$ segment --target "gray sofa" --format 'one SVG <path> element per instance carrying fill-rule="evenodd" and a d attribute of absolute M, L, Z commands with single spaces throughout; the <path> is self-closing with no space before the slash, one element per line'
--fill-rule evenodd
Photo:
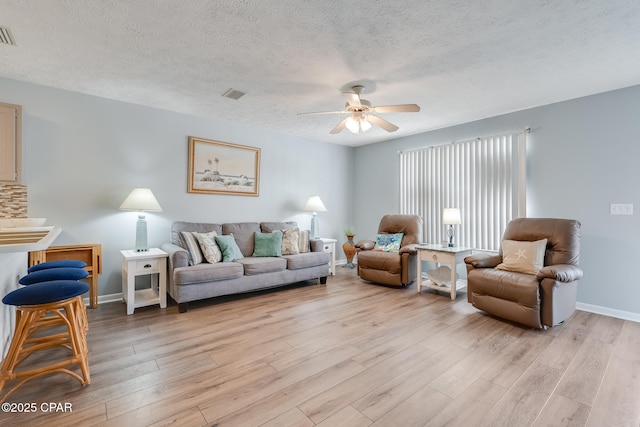
<path fill-rule="evenodd" d="M 225 295 L 243 293 L 262 289 L 271 288 L 318 278 L 321 284 L 325 284 L 329 271 L 329 253 L 323 251 L 322 241 L 309 239 L 309 251 L 291 255 L 283 255 L 279 257 L 253 257 L 255 232 L 270 233 L 275 230 L 286 230 L 298 228 L 296 222 L 250 222 L 217 224 L 206 223 L 174 222 L 171 228 L 171 242 L 162 244 L 161 248 L 169 254 L 168 270 L 168 293 L 179 305 L 179 312 L 187 312 L 188 302 Z M 229 262 L 190 264 L 189 252 L 181 234 L 182 231 L 204 233 L 214 231 L 219 235 L 233 234 L 234 239 L 244 258 Z"/>

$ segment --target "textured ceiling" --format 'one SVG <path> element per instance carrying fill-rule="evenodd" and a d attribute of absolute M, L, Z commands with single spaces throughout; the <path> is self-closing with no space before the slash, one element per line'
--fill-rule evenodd
<path fill-rule="evenodd" d="M 319 141 L 355 146 L 389 139 L 614 89 L 640 84 L 640 3 L 636 0 L 482 0 L 351 1 L 169 0 L 0 0 L 0 26 L 10 28 L 17 46 L 0 45 L 0 76 L 174 111 L 215 118 Z M 401 127 L 391 134 L 375 127 L 365 134 L 328 134 L 341 119 L 341 115 L 297 116 L 298 112 L 341 110 L 345 104 L 340 92 L 357 83 L 365 85 L 364 97 L 376 105 L 415 103 L 423 107 L 419 113 L 388 113 L 381 116 Z M 237 101 L 220 96 L 230 87 L 247 93 Z"/>

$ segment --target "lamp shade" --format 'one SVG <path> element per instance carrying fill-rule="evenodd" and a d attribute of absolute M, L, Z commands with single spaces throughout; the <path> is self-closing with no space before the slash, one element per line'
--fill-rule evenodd
<path fill-rule="evenodd" d="M 151 190 L 147 188 L 134 188 L 124 201 L 119 208 L 121 210 L 129 210 L 155 212 L 162 212 L 162 209 Z"/>
<path fill-rule="evenodd" d="M 443 224 L 454 225 L 461 224 L 461 218 L 460 209 L 456 208 L 445 208 L 443 211 L 443 221 L 442 219 Z"/>
<path fill-rule="evenodd" d="M 305 205 L 303 209 L 304 211 L 315 212 L 323 212 L 327 211 L 326 207 L 325 206 L 318 195 L 314 196 L 310 196 Z"/>

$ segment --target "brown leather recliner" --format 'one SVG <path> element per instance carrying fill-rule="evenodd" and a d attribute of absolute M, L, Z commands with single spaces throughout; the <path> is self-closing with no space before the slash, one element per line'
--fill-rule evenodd
<path fill-rule="evenodd" d="M 404 233 L 399 252 L 390 252 L 374 251 L 375 241 L 367 240 L 360 241 L 355 245 L 358 250 L 357 271 L 360 278 L 376 283 L 400 287 L 408 285 L 416 278 L 417 270 L 417 254 L 416 245 L 422 243 L 423 229 L 423 221 L 421 217 L 416 215 L 404 215 L 388 214 L 381 219 L 378 230 L 378 234 L 387 234 Z"/>
<path fill-rule="evenodd" d="M 575 220 L 544 218 L 522 218 L 511 221 L 506 227 L 498 256 L 480 253 L 465 258 L 468 275 L 467 299 L 474 307 L 500 317 L 536 328 L 552 327 L 562 323 L 574 313 L 576 307 L 577 285 L 583 274 L 579 266 L 579 257 L 581 233 L 581 223 Z M 531 242 L 547 238 L 547 243 L 543 267 L 535 274 L 495 269 L 503 260 L 503 250 L 504 240 L 526 241 Z"/>

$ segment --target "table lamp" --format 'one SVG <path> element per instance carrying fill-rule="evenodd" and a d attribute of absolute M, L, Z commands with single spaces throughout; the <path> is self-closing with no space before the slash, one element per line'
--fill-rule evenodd
<path fill-rule="evenodd" d="M 443 224 L 449 225 L 447 232 L 449 239 L 448 247 L 452 247 L 456 246 L 454 242 L 455 231 L 452 225 L 457 225 L 461 224 L 461 218 L 460 209 L 456 208 L 445 208 L 443 211 Z"/>
<path fill-rule="evenodd" d="M 315 196 L 310 196 L 305 205 L 303 210 L 313 212 L 311 223 L 311 229 L 310 234 L 313 239 L 319 239 L 319 229 L 317 219 L 317 212 L 324 212 L 328 210 L 326 208 L 318 195 Z"/>
<path fill-rule="evenodd" d="M 136 240 L 135 249 L 137 252 L 148 251 L 147 232 L 147 223 L 143 212 L 162 212 L 162 209 L 150 189 L 146 188 L 134 188 L 119 208 L 121 210 L 134 210 L 139 211 L 138 219 L 136 227 Z"/>

